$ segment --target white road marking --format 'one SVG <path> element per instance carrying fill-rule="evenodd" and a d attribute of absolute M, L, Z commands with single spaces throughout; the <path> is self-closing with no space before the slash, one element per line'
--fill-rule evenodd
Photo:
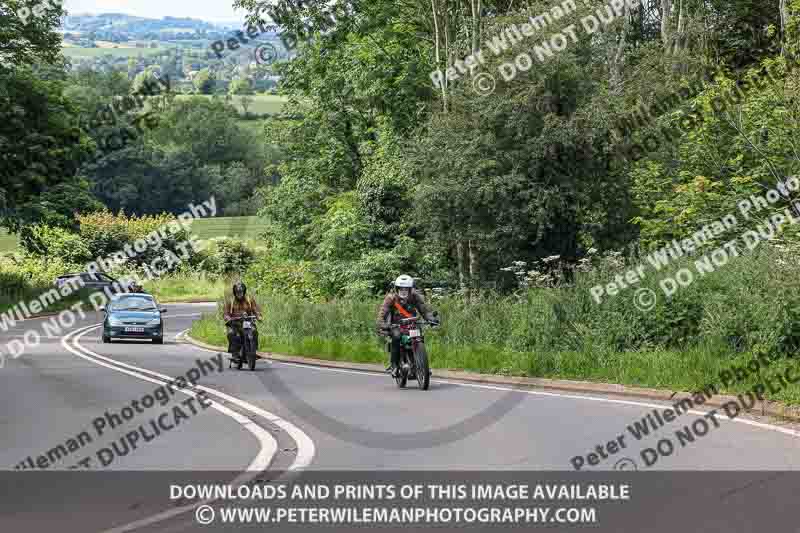
<path fill-rule="evenodd" d="M 315 446 L 312 440 L 301 429 L 278 416 L 262 409 L 250 403 L 217 390 L 199 385 L 194 387 L 224 399 L 242 408 L 268 420 L 288 433 L 298 446 L 296 458 L 288 470 L 295 470 L 304 468 L 310 465 L 315 454 Z M 96 357 L 119 366 L 147 372 L 169 380 L 172 378 L 147 369 L 143 369 L 91 352 Z M 90 326 L 90 330 L 101 326 L 100 325 Z M 87 332 L 89 330 L 83 332 L 81 336 Z M 80 348 L 89 351 L 85 347 Z"/>
<path fill-rule="evenodd" d="M 217 396 L 237 405 L 241 408 L 263 417 L 283 429 L 296 441 L 298 449 L 297 455 L 289 470 L 297 470 L 307 467 L 313 459 L 315 452 L 313 441 L 297 427 L 275 415 L 253 405 L 211 388 L 196 385 L 196 388 Z M 231 417 L 252 433 L 260 441 L 261 449 L 246 470 L 229 484 L 236 486 L 248 482 L 269 467 L 277 450 L 277 442 L 269 432 L 247 418 L 214 401 L 212 407 Z M 80 328 L 63 337 L 61 342 L 65 349 L 77 356 L 99 365 L 148 381 L 164 385 L 161 381 L 139 372 L 146 372 L 170 381 L 173 377 L 117 361 L 99 354 L 79 344 L 80 339 L 90 331 L 99 328 L 102 324 Z M 187 512 L 192 511 L 202 505 L 207 505 L 217 499 L 210 499 L 169 510 L 146 518 L 107 530 L 102 533 L 123 533 L 154 524 Z M 196 397 L 192 392 L 180 390 L 185 394 Z M 131 369 L 127 371 L 119 366 Z M 72 341 L 72 346 L 67 342 Z"/>
<path fill-rule="evenodd" d="M 503 386 L 468 383 L 438 379 L 431 379 L 431 383 L 437 383 L 448 384 L 457 386 L 509 392 L 519 392 L 531 395 L 600 402 L 642 407 L 656 408 L 673 407 L 677 402 L 670 404 L 656 404 L 633 400 L 625 400 L 563 393 L 539 391 L 524 389 L 515 389 Z M 312 364 L 303 364 L 272 360 L 276 364 L 320 371 L 353 374 L 376 377 L 386 379 L 385 375 L 372 371 L 353 370 L 316 366 Z M 800 431 L 790 429 L 738 417 L 730 420 L 727 416 L 718 419 L 731 422 L 735 422 L 800 438 Z M 701 411 L 694 409 L 688 410 L 685 412 L 702 416 L 721 408 L 717 407 L 706 411 Z M 195 346 L 195 348 L 206 350 L 201 347 Z"/>

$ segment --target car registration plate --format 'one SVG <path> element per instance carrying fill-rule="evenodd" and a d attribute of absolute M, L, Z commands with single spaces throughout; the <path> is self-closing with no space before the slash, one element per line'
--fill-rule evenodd
<path fill-rule="evenodd" d="M 125 332 L 128 333 L 144 333 L 144 328 L 142 327 L 125 327 Z"/>
<path fill-rule="evenodd" d="M 420 336 L 420 330 L 418 329 L 413 329 L 409 331 L 409 335 L 411 338 L 415 338 Z"/>

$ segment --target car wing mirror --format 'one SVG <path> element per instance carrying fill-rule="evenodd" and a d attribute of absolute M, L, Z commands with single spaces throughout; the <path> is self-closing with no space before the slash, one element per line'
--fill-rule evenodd
<path fill-rule="evenodd" d="M 167 313 L 167 309 L 165 308 L 163 308 L 158 311 L 162 314 Z"/>

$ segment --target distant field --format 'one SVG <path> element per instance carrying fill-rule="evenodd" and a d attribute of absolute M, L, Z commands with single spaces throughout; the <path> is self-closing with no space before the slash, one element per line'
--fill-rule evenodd
<path fill-rule="evenodd" d="M 252 103 L 249 108 L 250 112 L 259 114 L 270 113 L 279 113 L 282 109 L 286 101 L 286 98 L 278 95 L 256 95 L 252 97 L 254 101 Z M 239 108 L 242 109 L 237 100 L 241 97 L 235 96 L 233 98 Z"/>
<path fill-rule="evenodd" d="M 254 99 L 249 108 L 249 112 L 260 114 L 269 113 L 273 114 L 281 111 L 286 101 L 286 97 L 275 95 L 254 95 L 250 98 Z M 237 108 L 243 112 L 240 102 L 240 96 L 234 96 L 232 99 Z"/>
<path fill-rule="evenodd" d="M 118 57 L 138 57 L 140 54 L 144 56 L 153 55 L 162 51 L 162 48 L 141 48 L 129 47 L 107 48 L 87 48 L 71 46 L 62 47 L 63 54 L 68 57 L 99 57 L 108 54 Z"/>
<path fill-rule="evenodd" d="M 0 229 L 0 252 L 13 251 L 17 249 L 18 244 L 16 236 L 9 235 L 5 229 Z"/>
<path fill-rule="evenodd" d="M 259 217 L 252 216 L 248 217 L 223 217 L 199 219 L 192 223 L 192 231 L 202 240 L 220 237 L 236 237 L 248 240 L 258 240 L 258 236 L 265 228 L 263 221 Z M 17 237 L 8 234 L 6 230 L 0 228 L 0 253 L 16 250 L 18 246 Z"/>
<path fill-rule="evenodd" d="M 262 114 L 267 113 L 273 114 L 279 113 L 286 101 L 286 97 L 275 95 L 252 95 L 253 100 L 249 108 L 250 113 Z M 234 104 L 240 112 L 244 112 L 241 106 L 239 95 L 232 98 Z M 177 98 L 186 98 L 195 95 L 181 95 Z M 210 98 L 210 95 L 197 95 Z"/>
<path fill-rule="evenodd" d="M 260 119 L 258 120 L 238 120 L 237 124 L 243 128 L 257 135 L 261 135 L 264 130 L 264 124 L 267 119 Z"/>
<path fill-rule="evenodd" d="M 219 237 L 237 237 L 248 240 L 256 240 L 259 233 L 263 232 L 265 228 L 263 220 L 255 216 L 247 217 L 223 217 L 200 219 L 195 220 L 192 224 L 192 232 L 196 234 L 202 240 Z"/>

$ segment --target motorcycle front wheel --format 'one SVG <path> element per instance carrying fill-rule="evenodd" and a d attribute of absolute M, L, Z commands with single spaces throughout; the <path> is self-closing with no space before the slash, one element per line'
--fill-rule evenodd
<path fill-rule="evenodd" d="M 430 383 L 430 372 L 428 358 L 424 344 L 420 343 L 415 347 L 415 358 L 416 376 L 420 390 L 428 390 Z"/>
<path fill-rule="evenodd" d="M 408 371 L 402 368 L 402 361 L 401 363 L 401 367 L 398 371 L 398 373 L 395 378 L 398 388 L 405 388 L 407 383 L 408 377 Z"/>
<path fill-rule="evenodd" d="M 244 353 L 246 353 L 250 372 L 255 370 L 257 356 L 256 352 L 258 347 L 254 346 L 255 340 L 253 334 L 251 333 L 246 335 L 244 345 Z"/>

